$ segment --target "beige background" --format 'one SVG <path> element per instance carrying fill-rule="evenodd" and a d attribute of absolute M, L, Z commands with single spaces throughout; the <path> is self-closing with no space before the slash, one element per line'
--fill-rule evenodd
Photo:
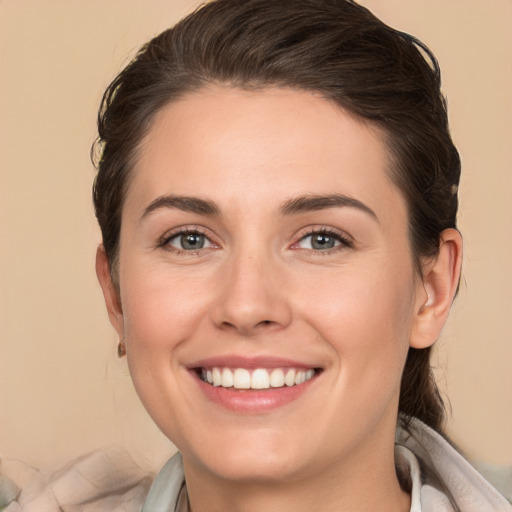
<path fill-rule="evenodd" d="M 42 467 L 105 445 L 122 444 L 147 466 L 160 465 L 172 448 L 150 421 L 132 390 L 125 362 L 115 358 L 117 340 L 108 323 L 93 270 L 95 247 L 99 240 L 89 195 L 94 172 L 89 160 L 89 147 L 95 135 L 95 112 L 104 88 L 141 43 L 165 28 L 199 2 L 192 0 L 0 0 L 1 73 L 0 78 L 0 250 L 0 338 L 0 453 Z M 472 457 L 497 464 L 512 464 L 512 271 L 512 153 L 512 2 L 508 0 L 367 0 L 363 2 L 389 23 L 422 38 L 437 54 L 444 73 L 444 89 L 448 97 L 453 135 L 463 157 L 460 225 L 465 237 L 464 283 L 449 324 L 439 344 L 437 372 L 444 392 L 449 395 L 452 409 L 448 431 Z"/>

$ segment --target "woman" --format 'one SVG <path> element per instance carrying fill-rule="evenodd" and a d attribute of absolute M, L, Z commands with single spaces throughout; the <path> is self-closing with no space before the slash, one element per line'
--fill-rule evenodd
<path fill-rule="evenodd" d="M 462 244 L 456 221 L 460 160 L 449 134 L 437 63 L 427 48 L 415 38 L 389 28 L 359 5 L 342 0 L 220 0 L 210 3 L 148 43 L 106 91 L 99 117 L 100 157 L 93 198 L 103 237 L 95 263 L 111 321 L 118 334 L 137 392 L 156 424 L 180 450 L 155 479 L 143 511 L 292 510 L 472 511 L 509 509 L 508 504 L 442 439 L 443 407 L 429 365 L 430 349 L 444 325 L 459 282 Z"/>

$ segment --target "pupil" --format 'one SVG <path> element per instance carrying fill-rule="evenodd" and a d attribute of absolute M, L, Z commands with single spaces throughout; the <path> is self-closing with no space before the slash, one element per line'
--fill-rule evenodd
<path fill-rule="evenodd" d="M 203 248 L 204 244 L 204 235 L 189 233 L 181 236 L 181 244 L 184 249 L 189 250 L 195 250 Z"/>
<path fill-rule="evenodd" d="M 329 249 L 334 247 L 335 241 L 331 236 L 319 234 L 312 238 L 312 245 L 314 249 Z"/>

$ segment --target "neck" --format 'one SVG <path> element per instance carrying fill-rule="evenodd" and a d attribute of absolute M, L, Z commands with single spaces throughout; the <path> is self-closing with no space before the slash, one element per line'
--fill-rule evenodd
<path fill-rule="evenodd" d="M 361 452 L 348 457 L 340 464 L 300 477 L 289 477 L 286 481 L 238 480 L 234 481 L 220 478 L 201 468 L 185 463 L 185 472 L 191 512 L 218 512 L 228 510 L 235 512 L 308 512 L 312 510 L 322 510 L 322 512 L 373 512 L 377 509 L 381 512 L 408 512 L 410 508 L 410 496 L 401 489 L 396 474 L 394 463 L 394 450 L 384 453 L 371 450 L 370 457 L 363 457 Z"/>

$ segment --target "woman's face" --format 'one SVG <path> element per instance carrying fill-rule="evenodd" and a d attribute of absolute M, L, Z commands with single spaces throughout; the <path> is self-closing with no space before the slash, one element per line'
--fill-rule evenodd
<path fill-rule="evenodd" d="M 401 375 L 413 330 L 415 314 L 425 301 L 424 287 L 414 271 L 408 237 L 407 211 L 403 197 L 388 176 L 389 159 L 381 133 L 312 93 L 281 89 L 253 92 L 221 87 L 201 90 L 165 107 L 158 115 L 141 148 L 123 210 L 120 243 L 120 296 L 122 307 L 114 323 L 126 342 L 129 366 L 137 392 L 155 422 L 183 453 L 185 464 L 224 478 L 245 479 L 299 478 L 371 453 L 372 461 L 381 452 L 392 450 Z"/>

